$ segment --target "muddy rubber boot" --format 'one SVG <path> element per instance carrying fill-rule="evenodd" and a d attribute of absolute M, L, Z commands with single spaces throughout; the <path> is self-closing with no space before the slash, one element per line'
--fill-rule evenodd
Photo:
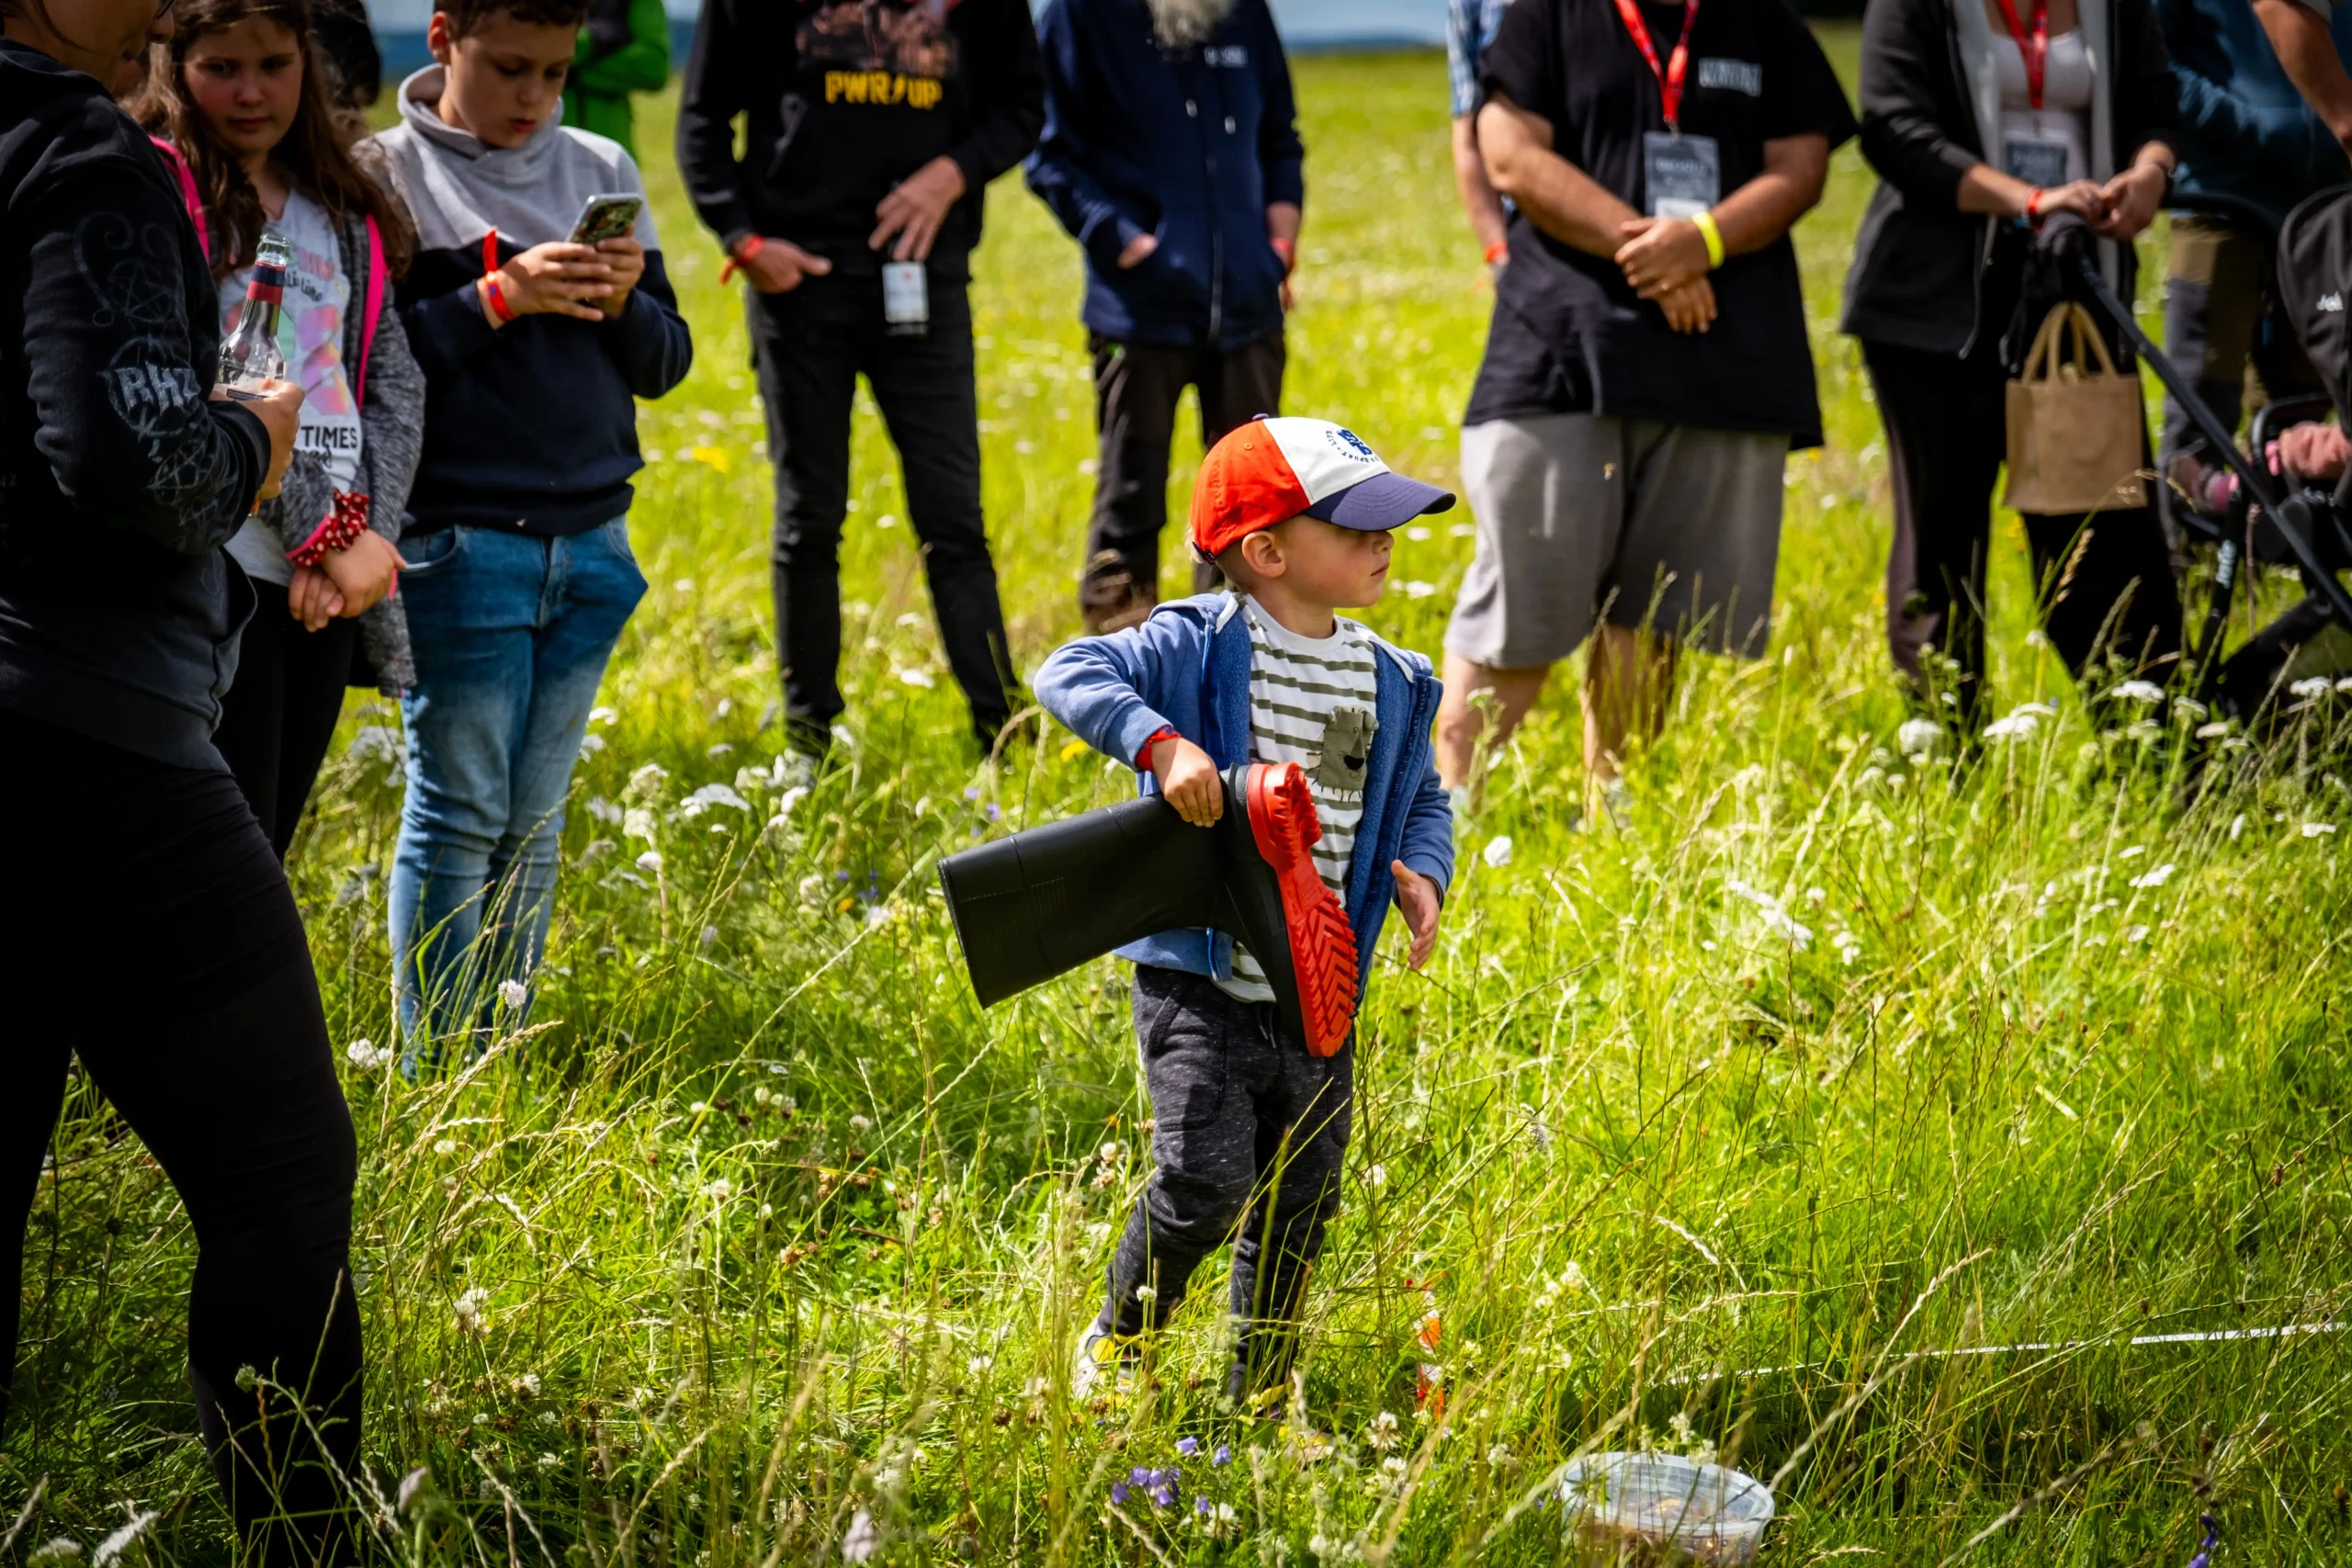
<path fill-rule="evenodd" d="M 1173 929 L 1211 927 L 1240 940 L 1264 967 L 1283 1021 L 1317 1055 L 1333 1055 L 1347 1039 L 1356 1001 L 1358 969 L 1353 935 L 1343 908 L 1315 872 L 1310 848 L 1321 833 L 1304 773 L 1294 765 L 1243 764 L 1225 773 L 1226 809 L 1210 829 L 1193 828 L 1157 796 L 1114 806 L 1016 834 L 943 860 L 939 874 L 978 999 L 989 1007 L 1148 935 Z"/>

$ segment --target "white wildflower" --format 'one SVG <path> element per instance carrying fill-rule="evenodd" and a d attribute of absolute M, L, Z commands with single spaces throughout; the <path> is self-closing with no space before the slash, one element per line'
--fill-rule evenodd
<path fill-rule="evenodd" d="M 650 761 L 641 765 L 630 774 L 625 793 L 634 795 L 647 796 L 657 793 L 669 777 L 667 770 L 658 763 Z"/>
<path fill-rule="evenodd" d="M 1492 1468 L 1506 1468 L 1511 1464 L 1513 1456 L 1508 1447 L 1504 1443 L 1497 1442 L 1487 1450 L 1486 1461 Z"/>
<path fill-rule="evenodd" d="M 2165 701 L 2165 694 L 2162 688 L 2152 682 L 2135 679 L 2122 682 L 2108 694 L 2110 697 L 2118 697 L 2145 705 L 2155 705 Z"/>
<path fill-rule="evenodd" d="M 662 869 L 664 862 L 658 851 L 649 850 L 639 855 L 635 863 L 639 870 L 650 874 L 658 874 Z"/>
<path fill-rule="evenodd" d="M 2303 699 L 2318 699 L 2331 694 L 2335 688 L 2335 683 L 2330 678 L 2323 676 L 2313 676 L 2299 680 L 2291 683 L 2289 689 L 2291 694 Z"/>
<path fill-rule="evenodd" d="M 1376 1190 L 1384 1190 L 1387 1179 L 1387 1174 L 1384 1165 L 1376 1163 L 1369 1167 L 1366 1174 L 1372 1187 Z"/>
<path fill-rule="evenodd" d="M 822 874 L 811 874 L 803 877 L 797 886 L 797 894 L 803 902 L 812 905 L 822 905 L 826 900 L 826 884 Z"/>
<path fill-rule="evenodd" d="M 867 909 L 865 923 L 869 930 L 877 930 L 889 924 L 894 917 L 891 908 L 886 905 L 876 905 Z"/>
<path fill-rule="evenodd" d="M 537 1398 L 543 1388 L 541 1377 L 534 1371 L 526 1371 L 515 1377 L 513 1384 L 514 1392 L 524 1398 Z"/>
<path fill-rule="evenodd" d="M 875 1556 L 878 1546 L 878 1532 L 869 1510 L 858 1509 L 854 1515 L 841 1544 L 842 1557 L 845 1562 L 865 1563 Z"/>
<path fill-rule="evenodd" d="M 615 824 L 624 821 L 625 813 L 622 808 L 603 796 L 592 796 L 586 804 L 586 809 L 592 819 L 607 824 Z"/>
<path fill-rule="evenodd" d="M 623 832 L 625 836 L 652 840 L 656 835 L 657 824 L 654 813 L 646 807 L 639 807 L 628 809 L 623 816 Z"/>
<path fill-rule="evenodd" d="M 712 1180 L 702 1189 L 704 1197 L 722 1202 L 731 1196 L 734 1190 L 732 1183 L 729 1179 L 722 1178 Z"/>
<path fill-rule="evenodd" d="M 2211 721 L 2199 726 L 2194 732 L 2195 738 L 2201 739 L 2213 739 L 2227 736 L 2230 731 L 2230 725 L 2225 721 Z"/>
<path fill-rule="evenodd" d="M 2334 824 L 2313 821 L 2301 823 L 2301 831 L 2302 837 L 2309 839 L 2335 833 L 2336 829 Z"/>
<path fill-rule="evenodd" d="M 346 1057 L 359 1071 L 369 1072 L 379 1070 L 390 1064 L 397 1053 L 392 1046 L 377 1047 L 368 1040 L 361 1039 L 353 1042 L 346 1046 Z"/>
<path fill-rule="evenodd" d="M 2152 928 L 2144 924 L 2137 924 L 2128 929 L 2124 934 L 2124 940 L 2129 943 L 2137 943 L 2146 940 Z"/>
<path fill-rule="evenodd" d="M 497 988 L 498 998 L 502 1006 L 509 1010 L 520 1010 L 528 999 L 528 991 L 521 981 L 511 977 L 501 981 Z"/>
<path fill-rule="evenodd" d="M 486 1333 L 489 1324 L 486 1310 L 489 1301 L 489 1292 L 479 1287 L 470 1287 L 458 1298 L 453 1308 L 456 1325 L 460 1332 L 478 1337 Z"/>
<path fill-rule="evenodd" d="M 161 1516 L 160 1510 L 139 1511 L 127 1522 L 107 1535 L 94 1551 L 91 1560 L 92 1568 L 109 1568 Z"/>
<path fill-rule="evenodd" d="M 447 1138 L 441 1138 L 433 1145 L 433 1153 L 437 1156 L 445 1158 L 454 1155 L 458 1147 L 455 1141 Z"/>
<path fill-rule="evenodd" d="M 2160 888 L 2171 876 L 2177 868 L 2173 863 L 2164 863 L 2131 880 L 2129 886 L 2134 888 Z"/>
<path fill-rule="evenodd" d="M 848 1126 L 854 1134 L 863 1134 L 871 1131 L 875 1124 L 871 1119 L 862 1114 L 853 1114 L 848 1120 Z"/>
<path fill-rule="evenodd" d="M 1399 1441 L 1400 1423 L 1392 1412 L 1383 1410 L 1378 1412 L 1367 1429 L 1365 1438 L 1368 1445 L 1376 1452 L 1385 1453 L 1395 1449 Z"/>
<path fill-rule="evenodd" d="M 1914 717 L 1904 722 L 1897 730 L 1897 750 L 1905 756 L 1916 757 L 1935 754 L 1943 739 L 1944 731 L 1942 725 L 1925 717 Z"/>
<path fill-rule="evenodd" d="M 78 1562 L 84 1552 L 81 1544 L 71 1538 L 58 1536 L 33 1550 L 27 1560 L 32 1568 L 62 1568 L 62 1565 Z"/>
<path fill-rule="evenodd" d="M 543 1471 L 551 1472 L 561 1467 L 563 1461 L 558 1454 L 550 1451 L 544 1451 L 537 1456 L 537 1462 L 538 1468 Z"/>
<path fill-rule="evenodd" d="M 2247 821 L 2247 816 L 2242 812 L 2234 816 L 2228 830 L 2228 837 L 2233 842 L 2241 839 Z"/>
<path fill-rule="evenodd" d="M 2201 721 L 2207 718 L 2209 711 L 2204 704 L 2185 696 L 2177 696 L 2173 701 L 2173 710 L 2176 716 L 2194 721 Z"/>
<path fill-rule="evenodd" d="M 604 750 L 607 745 L 605 738 L 600 735 L 591 733 L 583 735 L 578 755 L 582 761 L 591 761 Z"/>
<path fill-rule="evenodd" d="M 1756 905 L 1766 927 L 1788 940 L 1800 951 L 1808 948 L 1814 933 L 1811 929 L 1789 917 L 1778 897 L 1735 877 L 1726 877 L 1725 886 L 1728 890 Z"/>
<path fill-rule="evenodd" d="M 1500 835 L 1489 840 L 1483 850 L 1482 856 L 1488 868 L 1499 869 L 1510 864 L 1513 857 L 1514 846 L 1513 840 L 1510 835 Z"/>
<path fill-rule="evenodd" d="M 1397 586 L 1408 600 L 1419 600 L 1434 595 L 1438 591 L 1435 585 L 1424 581 L 1408 580 L 1398 582 Z"/>
<path fill-rule="evenodd" d="M 1986 726 L 1982 734 L 1984 740 L 2007 742 L 2021 741 L 2031 738 L 2039 722 L 2038 716 L 2021 712 L 2013 713 Z"/>
<path fill-rule="evenodd" d="M 1134 1297 L 1138 1303 L 1149 1304 L 1157 1301 L 1157 1290 L 1148 1284 L 1138 1284 L 1133 1291 Z"/>
<path fill-rule="evenodd" d="M 751 809 L 750 806 L 735 789 L 726 784 L 713 783 L 696 789 L 681 805 L 680 815 L 690 819 L 715 807 L 723 807 L 748 813 Z"/>

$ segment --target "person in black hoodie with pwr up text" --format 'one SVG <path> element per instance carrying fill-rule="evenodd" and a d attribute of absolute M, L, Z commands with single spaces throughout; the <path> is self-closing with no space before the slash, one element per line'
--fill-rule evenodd
<path fill-rule="evenodd" d="M 865 374 L 901 458 L 910 518 L 922 549 L 946 656 L 984 744 L 1008 722 L 1014 682 L 982 512 L 967 261 L 980 236 L 984 186 L 1027 154 L 1044 120 L 1043 88 L 1030 13 L 1023 0 L 706 0 L 686 72 L 676 139 L 680 164 L 696 209 L 751 286 L 748 310 L 776 476 L 772 572 L 789 741 L 802 756 L 821 756 L 844 704 L 836 680 L 841 637 L 837 555 L 849 498 L 851 418 L 855 378 Z M 745 154 L 736 156 L 732 120 L 746 115 Z"/>
<path fill-rule="evenodd" d="M 210 738 L 256 598 L 223 547 L 263 495 L 274 495 L 292 452 L 302 393 L 279 381 L 242 403 L 212 394 L 220 346 L 216 288 L 177 187 L 145 134 L 110 101 L 108 88 L 172 23 L 150 0 L 0 0 L 0 1421 L 17 1344 L 22 1245 L 75 1059 L 177 1190 L 198 1246 L 186 1343 L 199 1426 L 241 1539 L 229 1556 L 262 1565 L 351 1561 L 337 1513 L 359 1450 L 361 1334 L 347 1258 L 356 1152 L 300 919 L 275 852 Z M 44 1379 L 64 1344 L 28 1362 L 22 1393 L 38 1398 Z M 46 1174 L 57 1186 L 84 1179 L 62 1161 Z"/>

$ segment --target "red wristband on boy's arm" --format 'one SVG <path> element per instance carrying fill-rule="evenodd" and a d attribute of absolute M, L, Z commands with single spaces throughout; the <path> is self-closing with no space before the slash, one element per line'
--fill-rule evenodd
<path fill-rule="evenodd" d="M 1161 740 L 1181 739 L 1179 732 L 1171 726 L 1163 726 L 1146 739 L 1136 754 L 1135 764 L 1137 773 L 1152 772 L 1151 753 Z"/>
<path fill-rule="evenodd" d="M 763 247 L 764 238 L 756 232 L 745 236 L 728 251 L 728 259 L 722 265 L 718 279 L 722 286 L 729 282 L 736 272 L 758 254 Z"/>
<path fill-rule="evenodd" d="M 483 302 L 492 317 L 494 325 L 511 322 L 516 318 L 516 313 L 505 299 L 498 276 L 497 231 L 493 226 L 485 234 L 482 252 L 482 272 L 480 282 Z"/>
<path fill-rule="evenodd" d="M 1295 270 L 1296 262 L 1296 242 L 1286 237 L 1275 236 L 1269 239 L 1270 246 L 1283 262 L 1285 278 Z"/>

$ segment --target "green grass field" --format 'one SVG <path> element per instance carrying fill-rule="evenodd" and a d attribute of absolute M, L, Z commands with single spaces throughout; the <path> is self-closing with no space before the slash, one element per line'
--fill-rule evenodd
<path fill-rule="evenodd" d="M 1880 432 L 1851 346 L 1831 330 L 1868 174 L 1850 148 L 1801 239 L 1831 446 L 1792 461 L 1775 638 L 1761 662 L 1690 661 L 1666 739 L 1634 762 L 1634 832 L 1576 831 L 1577 716 L 1569 682 L 1498 759 L 1429 970 L 1383 964 L 1363 1023 L 1360 1100 L 1343 1209 L 1313 1285 L 1303 1404 L 1281 1428 L 1219 1415 L 1220 1287 L 1196 1292 L 1133 1403 L 1075 1408 L 1062 1386 L 1114 1231 L 1148 1168 L 1124 970 L 1108 962 L 984 1015 L 973 1006 L 934 884 L 941 853 L 1125 795 L 1129 778 L 1052 729 L 980 766 L 935 642 L 889 448 L 865 407 L 848 556 L 848 767 L 781 812 L 765 550 L 770 491 L 739 310 L 677 190 L 665 104 L 641 128 L 662 236 L 698 339 L 694 377 L 644 416 L 637 545 L 653 586 L 622 645 L 574 791 L 557 931 L 536 1021 L 458 1079 L 420 1087 L 347 1063 L 363 1154 L 356 1267 L 369 1336 L 368 1473 L 354 1483 L 386 1557 L 423 1562 L 744 1568 L 842 1561 L 1023 1563 L 1555 1562 L 1564 1544 L 1548 1480 L 1580 1449 L 1711 1446 L 1777 1491 L 1767 1563 L 2182 1564 L 2214 1514 L 2225 1564 L 2330 1563 L 2346 1558 L 2352 1368 L 2335 1335 L 2132 1346 L 2132 1337 L 2324 1323 L 2346 1314 L 2346 889 L 2334 829 L 2352 814 L 2324 699 L 2267 760 L 2236 750 L 2222 785 L 2179 805 L 2180 715 L 2098 731 L 2023 613 L 2028 585 L 2013 520 L 1999 526 L 1994 712 L 2039 699 L 2055 713 L 1962 775 L 1893 754 L 1905 706 L 1879 636 L 1887 508 Z M 193 1440 L 182 1360 L 189 1238 L 169 1188 L 78 1078 L 30 1231 L 17 1417 L 0 1448 L 0 1531 L 47 1482 L 2 1558 L 66 1568 L 136 1512 L 157 1512 L 121 1560 L 220 1561 L 226 1527 Z M 1288 405 L 1350 423 L 1406 470 L 1447 479 L 1491 299 L 1452 194 L 1435 55 L 1298 62 L 1311 189 Z M 1069 636 L 1093 440 L 1076 250 L 1012 178 L 996 187 L 975 290 L 989 515 L 1021 669 Z M 390 1041 L 382 878 L 396 817 L 390 709 L 357 701 L 294 863 L 338 1044 Z M 1381 632 L 1434 651 L 1470 542 L 1448 517 L 1400 547 Z M 1109 1492 L 1132 1466 L 1165 1467 L 1192 1437 L 1177 1508 Z M 1442 1365 L 1445 1418 L 1415 1416 L 1415 1364 Z M 387 1500 L 417 1466 L 431 1472 L 404 1512 Z M 1442 1349 L 1414 1341 L 1434 1305 Z"/>

